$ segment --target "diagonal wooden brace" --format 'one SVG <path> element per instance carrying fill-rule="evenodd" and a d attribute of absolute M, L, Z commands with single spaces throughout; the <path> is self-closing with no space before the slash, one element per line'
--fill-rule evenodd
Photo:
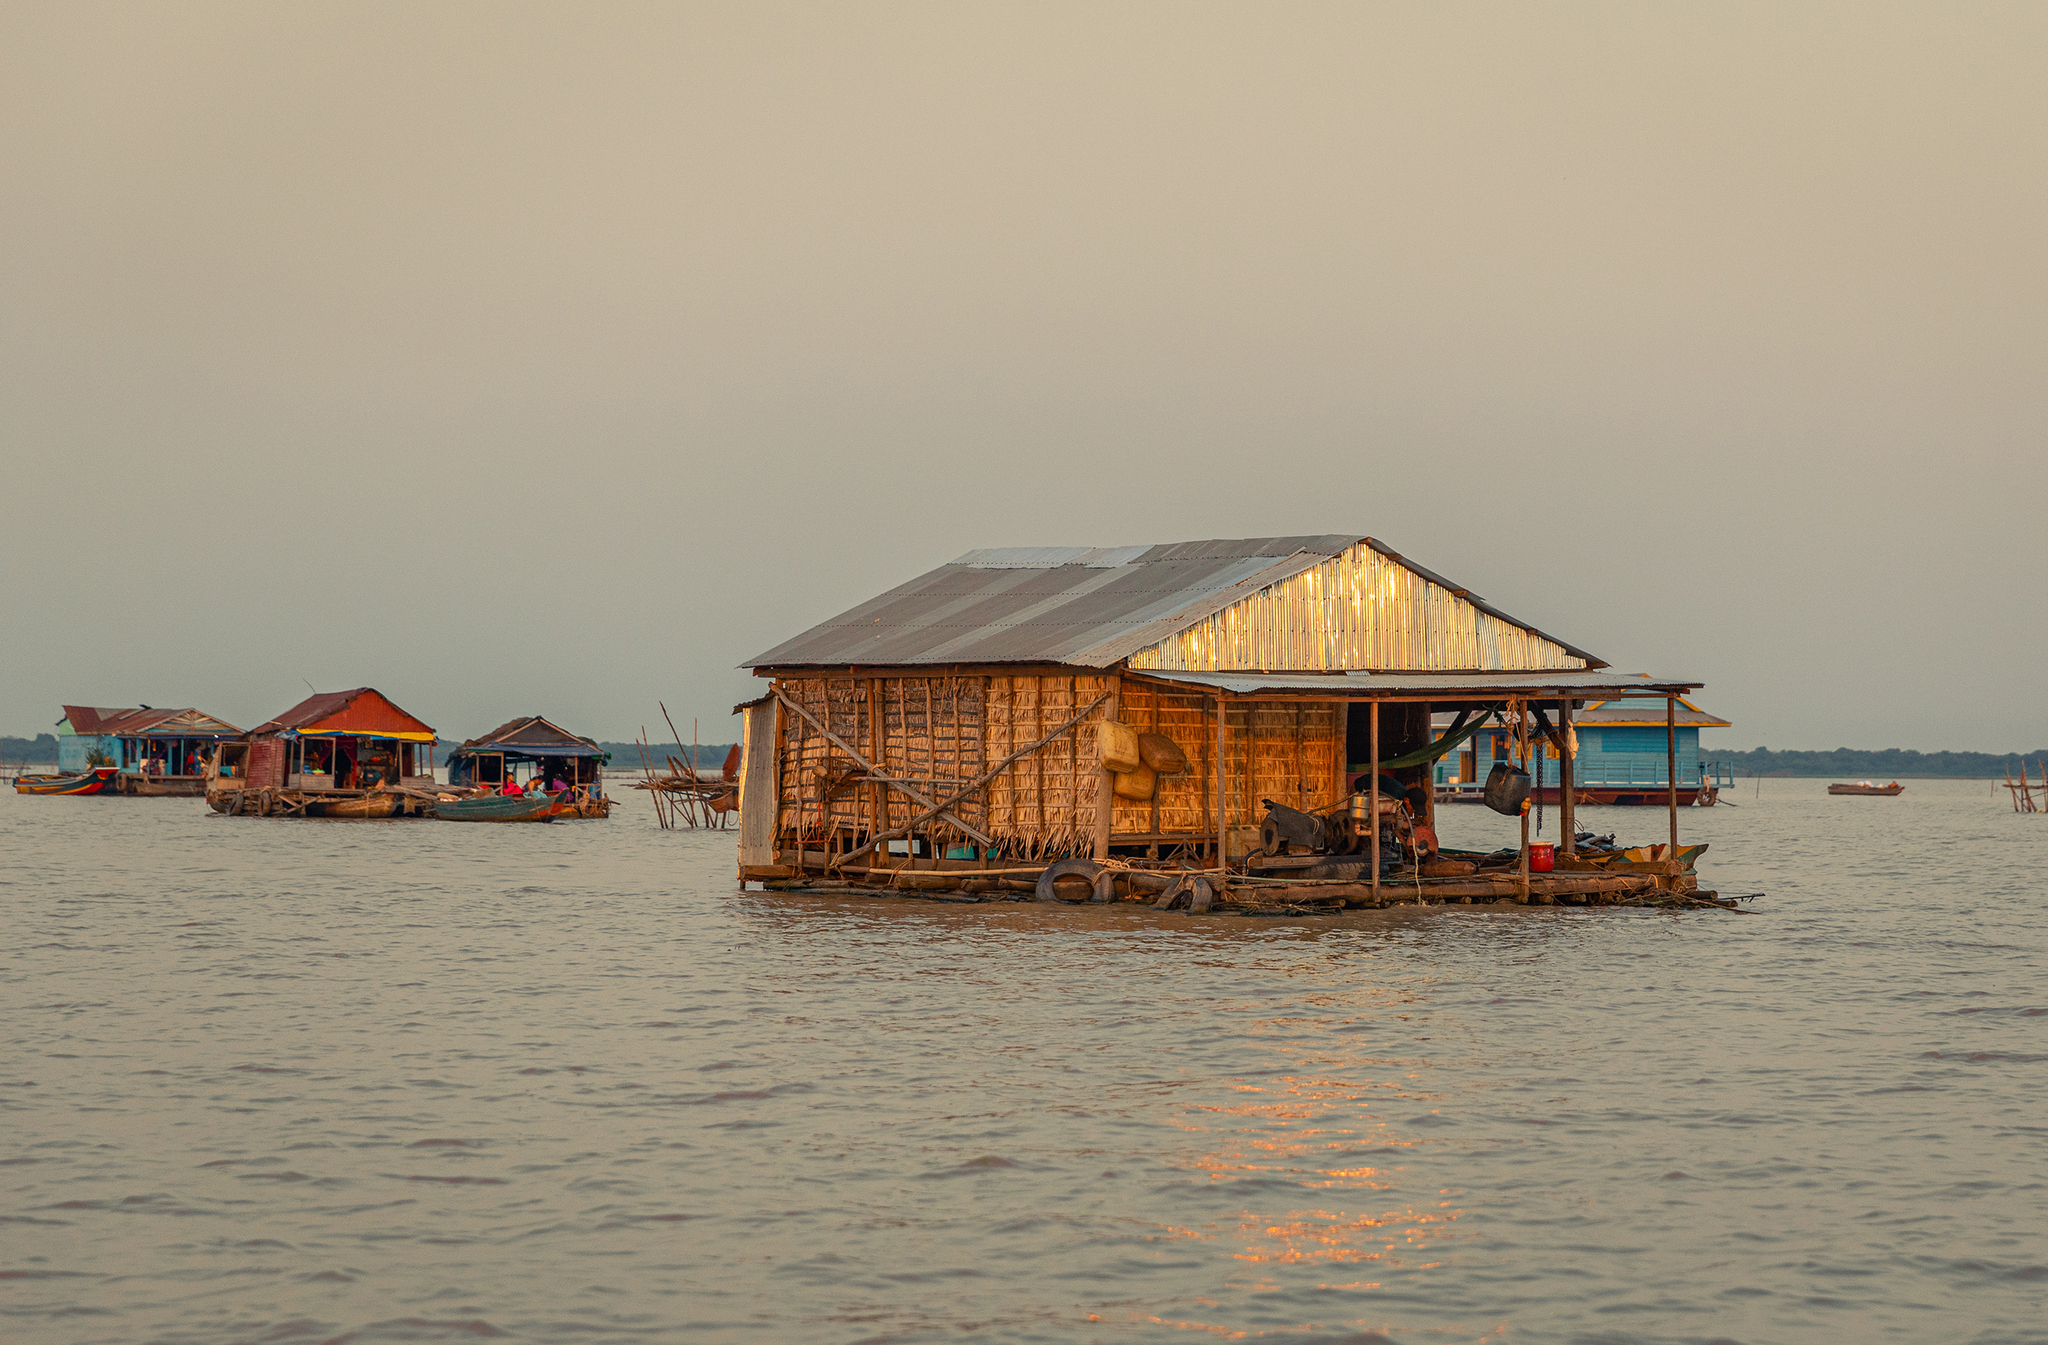
<path fill-rule="evenodd" d="M 1061 725 L 1034 742 L 1013 752 L 973 781 L 957 789 L 940 803 L 933 804 L 926 800 L 928 811 L 904 826 L 871 838 L 867 842 L 839 857 L 834 863 L 843 864 L 880 844 L 908 835 L 911 831 L 936 817 L 952 820 L 952 815 L 941 811 L 984 786 L 1015 762 L 1046 746 L 1082 721 L 1099 706 L 1109 699 L 1112 693 L 1104 692 Z"/>
<path fill-rule="evenodd" d="M 806 708 L 775 688 L 773 693 L 779 701 L 811 724 L 823 736 L 868 773 L 869 779 L 895 789 L 931 811 L 927 816 L 937 816 L 984 845 L 994 845 L 993 839 L 952 814 L 944 811 L 946 804 L 937 804 L 909 783 L 886 774 L 866 757 L 846 743 Z M 962 795 L 955 795 L 949 803 Z"/>

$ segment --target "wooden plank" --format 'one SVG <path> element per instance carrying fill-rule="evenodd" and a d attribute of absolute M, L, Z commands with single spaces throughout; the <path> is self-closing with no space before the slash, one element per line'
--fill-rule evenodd
<path fill-rule="evenodd" d="M 739 868 L 774 862 L 774 832 L 782 801 L 776 797 L 776 742 L 780 736 L 778 702 L 771 699 L 745 708 L 739 723 Z"/>

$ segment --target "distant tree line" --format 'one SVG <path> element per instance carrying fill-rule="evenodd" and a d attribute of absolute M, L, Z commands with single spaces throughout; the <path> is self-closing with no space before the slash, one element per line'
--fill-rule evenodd
<path fill-rule="evenodd" d="M 2032 771 L 2038 772 L 2042 761 L 2048 758 L 2048 748 L 2022 754 L 1998 754 L 1947 751 L 1928 753 L 1905 749 L 1874 750 L 1839 748 L 1828 751 L 1774 751 L 1763 746 L 1751 751 L 1718 750 L 1702 746 L 1701 759 L 1731 765 L 1738 775 L 1891 779 L 1913 777 L 2000 778 L 2009 770 L 2017 773 L 2023 755 Z"/>
<path fill-rule="evenodd" d="M 19 763 L 54 764 L 58 756 L 58 745 L 54 734 L 44 733 L 31 738 L 15 737 L 0 737 L 0 760 L 10 764 Z"/>
<path fill-rule="evenodd" d="M 600 741 L 597 746 L 610 755 L 608 770 L 640 770 L 643 762 L 643 750 L 657 771 L 667 771 L 667 758 L 672 756 L 688 766 L 691 754 L 687 748 L 680 748 L 672 741 L 651 743 L 644 749 L 637 743 L 606 742 Z M 702 744 L 697 747 L 697 770 L 714 771 L 720 769 L 733 744 Z"/>

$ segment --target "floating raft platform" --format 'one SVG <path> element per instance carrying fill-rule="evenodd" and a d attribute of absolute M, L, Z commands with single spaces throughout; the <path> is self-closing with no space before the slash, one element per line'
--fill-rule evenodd
<path fill-rule="evenodd" d="M 1698 888 L 1696 876 L 1676 861 L 1648 861 L 1527 875 L 1526 887 L 1515 869 L 1433 878 L 1411 874 L 1371 881 L 1138 865 L 1092 865 L 1092 874 L 1072 872 L 1076 862 L 1005 867 L 981 866 L 972 861 L 878 860 L 833 866 L 830 854 L 811 851 L 778 856 L 788 862 L 744 868 L 741 877 L 771 891 L 915 896 L 954 901 L 1038 901 L 1059 904 L 1137 904 L 1196 913 L 1296 915 L 1409 906 L 1500 904 L 1659 907 L 1711 907 L 1738 910 L 1736 899 Z M 1066 869 L 1052 885 L 1043 881 L 1047 872 Z"/>

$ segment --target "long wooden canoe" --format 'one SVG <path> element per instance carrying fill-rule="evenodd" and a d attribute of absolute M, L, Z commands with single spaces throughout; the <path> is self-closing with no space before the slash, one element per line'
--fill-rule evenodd
<path fill-rule="evenodd" d="M 442 820 L 473 822 L 552 822 L 560 809 L 561 800 L 558 796 L 489 796 L 435 803 L 432 815 Z"/>
<path fill-rule="evenodd" d="M 403 796 L 396 793 L 367 793 L 359 796 L 310 801 L 304 806 L 303 815 L 317 817 L 365 819 L 389 818 L 399 812 Z"/>
<path fill-rule="evenodd" d="M 1865 782 L 1855 784 L 1839 783 L 1831 784 L 1828 789 L 1829 794 L 1835 796 L 1873 796 L 1892 797 L 1902 793 L 1904 786 L 1896 782 L 1881 786 Z"/>
<path fill-rule="evenodd" d="M 64 775 L 23 775 L 15 778 L 14 782 L 17 793 L 43 795 L 90 795 L 102 793 L 118 771 L 112 766 L 92 767 L 84 773 Z"/>

